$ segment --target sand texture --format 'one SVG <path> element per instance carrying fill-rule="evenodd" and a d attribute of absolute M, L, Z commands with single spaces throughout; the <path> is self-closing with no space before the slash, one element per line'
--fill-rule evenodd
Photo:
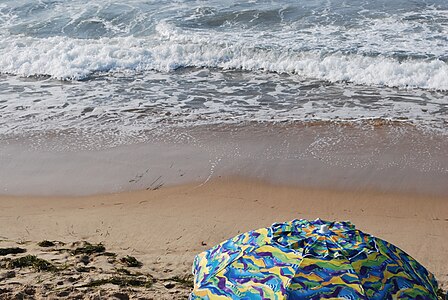
<path fill-rule="evenodd" d="M 0 287 L 8 296 L 19 292 L 24 293 L 54 295 L 69 292 L 70 297 L 112 297 L 111 293 L 137 299 L 186 299 L 191 286 L 191 267 L 194 255 L 242 232 L 297 218 L 336 220 L 350 220 L 360 229 L 395 244 L 412 256 L 434 273 L 443 288 L 448 288 L 448 206 L 446 197 L 403 194 L 357 190 L 346 191 L 323 189 L 315 189 L 278 185 L 239 178 L 212 179 L 204 184 L 188 184 L 154 190 L 80 197 L 24 197 L 0 196 L 0 248 L 13 247 L 25 248 L 28 252 L 1 256 Z M 52 272 L 44 271 L 38 272 L 32 268 L 7 269 L 8 260 L 31 254 L 46 260 L 57 266 L 67 265 L 65 270 Z M 142 287 L 107 283 L 92 286 L 92 282 L 127 275 L 143 280 Z M 102 243 L 111 256 L 95 252 L 84 259 L 82 254 L 74 254 L 74 250 L 85 244 L 80 241 L 87 241 L 94 245 Z M 128 256 L 134 257 L 142 264 L 137 267 L 129 267 L 121 260 Z M 36 244 L 45 240 L 62 242 L 51 248 L 41 247 Z M 150 287 L 145 287 L 146 282 L 151 282 Z"/>

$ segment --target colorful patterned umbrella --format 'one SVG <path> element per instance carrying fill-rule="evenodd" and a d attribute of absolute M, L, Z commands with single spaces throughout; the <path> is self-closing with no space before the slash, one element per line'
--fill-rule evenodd
<path fill-rule="evenodd" d="M 193 263 L 194 287 L 190 299 L 344 299 L 436 299 L 437 283 L 433 275 L 406 253 L 390 243 L 357 230 L 351 222 L 328 222 L 318 219 L 314 221 L 300 220 L 274 224 L 270 227 L 244 233 L 222 243 L 198 255 Z"/>

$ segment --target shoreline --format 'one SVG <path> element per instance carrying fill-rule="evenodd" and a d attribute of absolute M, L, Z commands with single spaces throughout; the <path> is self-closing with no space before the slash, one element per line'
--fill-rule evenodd
<path fill-rule="evenodd" d="M 110 146 L 103 140 L 71 134 L 65 136 L 53 135 L 27 139 L 0 141 L 0 195 L 57 196 L 80 196 L 152 189 L 194 182 L 202 183 L 223 177 L 240 177 L 300 187 L 348 190 L 366 190 L 441 196 L 448 196 L 448 139 L 441 135 L 429 134 L 407 125 L 386 125 L 367 127 L 330 125 L 297 126 L 252 124 L 245 126 L 224 126 L 168 129 L 162 133 L 148 133 L 143 142 L 136 141 L 117 146 Z M 112 136 L 102 138 L 111 140 Z"/>
<path fill-rule="evenodd" d="M 393 243 L 412 256 L 437 277 L 441 288 L 448 289 L 448 268 L 444 256 L 448 247 L 446 236 L 448 229 L 448 206 L 446 197 L 427 196 L 354 190 L 350 191 L 340 191 L 328 189 L 302 188 L 232 177 L 228 178 L 212 179 L 204 185 L 188 184 L 166 187 L 152 191 L 141 191 L 78 197 L 34 197 L 0 196 L 1 217 L 0 222 L 1 247 L 15 242 L 52 240 L 70 243 L 84 240 L 94 243 L 102 243 L 119 255 L 131 255 L 142 261 L 146 272 L 157 278 L 184 277 L 190 275 L 192 262 L 195 255 L 229 238 L 246 231 L 268 226 L 275 222 L 291 220 L 297 218 L 314 219 L 319 217 L 328 220 L 349 220 L 362 230 Z M 27 281 L 26 276 L 20 280 Z"/>

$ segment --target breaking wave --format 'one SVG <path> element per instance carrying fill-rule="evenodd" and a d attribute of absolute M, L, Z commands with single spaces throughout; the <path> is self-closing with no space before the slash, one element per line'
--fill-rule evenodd
<path fill-rule="evenodd" d="M 151 38 L 125 37 L 90 39 L 79 39 L 61 36 L 43 38 L 27 37 L 7 37 L 1 42 L 0 53 L 0 73 L 27 76 L 49 76 L 64 80 L 84 80 L 94 74 L 120 72 L 138 72 L 152 70 L 167 72 L 186 67 L 196 67 L 230 69 L 295 74 L 302 77 L 335 82 L 345 81 L 365 85 L 379 85 L 391 87 L 416 88 L 439 90 L 448 90 L 448 63 L 440 59 L 421 59 L 413 58 L 399 59 L 382 55 L 372 55 L 314 50 L 306 51 L 294 50 L 284 45 L 273 45 L 257 43 L 253 39 L 243 42 L 230 41 L 223 37 L 217 37 L 191 32 L 179 32 L 180 30 L 162 22 L 156 26 L 157 35 Z"/>

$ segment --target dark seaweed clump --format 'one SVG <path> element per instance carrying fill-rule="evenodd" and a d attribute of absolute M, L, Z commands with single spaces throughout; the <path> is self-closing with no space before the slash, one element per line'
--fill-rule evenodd
<path fill-rule="evenodd" d="M 40 242 L 39 241 L 38 246 L 43 247 L 54 247 L 56 244 L 54 242 L 46 240 Z"/>
<path fill-rule="evenodd" d="M 193 288 L 194 284 L 193 279 L 191 277 L 187 277 L 183 278 L 176 276 L 173 277 L 168 280 L 170 280 L 176 282 L 186 287 L 190 287 Z"/>
<path fill-rule="evenodd" d="M 142 265 L 143 264 L 134 257 L 128 255 L 120 259 L 121 262 L 129 267 L 141 267 Z"/>
<path fill-rule="evenodd" d="M 14 248 L 0 248 L 0 256 L 4 256 L 10 254 L 16 254 L 25 253 L 26 251 L 26 249 L 16 247 Z"/>
<path fill-rule="evenodd" d="M 72 253 L 75 255 L 81 254 L 85 254 L 89 255 L 95 253 L 101 253 L 105 252 L 106 249 L 103 244 L 99 243 L 100 244 L 91 244 L 87 242 L 86 242 L 84 246 L 76 248 Z"/>
<path fill-rule="evenodd" d="M 47 261 L 43 259 L 41 259 L 33 255 L 26 255 L 26 256 L 10 260 L 7 264 L 8 269 L 9 268 L 22 268 L 29 267 L 33 268 L 37 271 L 53 271 L 57 270 L 57 269 L 54 265 Z"/>

